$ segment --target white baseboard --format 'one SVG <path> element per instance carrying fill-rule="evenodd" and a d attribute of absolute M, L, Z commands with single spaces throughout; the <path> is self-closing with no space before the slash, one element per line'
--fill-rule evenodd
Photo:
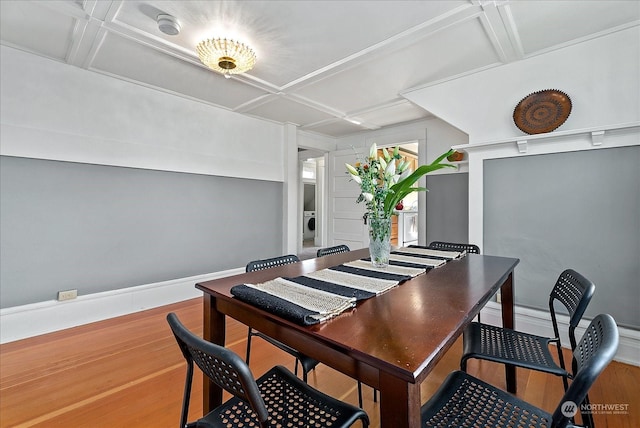
<path fill-rule="evenodd" d="M 244 267 L 230 270 L 133 287 L 83 296 L 67 301 L 47 301 L 0 310 L 0 343 L 5 343 L 141 311 L 202 296 L 202 292 L 194 287 L 195 283 L 243 273 Z M 515 323 L 517 329 L 538 335 L 552 337 L 553 333 L 548 312 L 527 308 L 515 307 Z M 640 367 L 640 331 L 619 327 L 620 339 L 619 347 L 615 360 Z M 482 322 L 495 325 L 501 325 L 501 313 L 500 304 L 490 301 L 482 311 Z M 558 321 L 563 343 L 568 344 L 568 316 L 558 315 Z M 583 319 L 577 330 L 577 337 L 581 336 L 588 325 L 589 321 Z"/>
<path fill-rule="evenodd" d="M 224 271 L 110 291 L 81 296 L 69 301 L 48 301 L 8 308 L 0 310 L 0 343 L 5 343 L 107 319 L 203 296 L 201 291 L 195 288 L 196 283 L 246 272 L 244 268 L 238 268 Z"/>
<path fill-rule="evenodd" d="M 554 335 L 549 313 L 550 312 L 521 307 L 515 307 L 515 329 L 540 336 L 553 337 Z M 619 345 L 615 360 L 621 362 L 636 366 L 640 366 L 640 331 L 622 327 L 619 327 Z M 500 304 L 495 302 L 490 302 L 481 310 L 481 320 L 483 323 L 500 326 L 502 324 Z M 567 347 L 569 343 L 568 334 L 569 317 L 565 315 L 557 315 L 557 319 L 562 342 Z M 583 319 L 576 329 L 576 337 L 578 341 L 589 324 L 590 320 Z"/>

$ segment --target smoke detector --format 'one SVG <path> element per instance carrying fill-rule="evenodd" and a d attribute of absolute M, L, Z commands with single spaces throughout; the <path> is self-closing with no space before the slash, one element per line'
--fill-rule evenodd
<path fill-rule="evenodd" d="M 171 15 L 163 14 L 159 14 L 157 17 L 157 21 L 159 30 L 164 33 L 172 36 L 180 34 L 181 27 L 177 19 Z"/>

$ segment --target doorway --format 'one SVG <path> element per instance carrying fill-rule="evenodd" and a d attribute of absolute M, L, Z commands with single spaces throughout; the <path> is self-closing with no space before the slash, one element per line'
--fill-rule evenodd
<path fill-rule="evenodd" d="M 303 247 L 311 247 L 315 245 L 316 229 L 316 183 L 308 182 L 304 182 L 303 187 Z"/>
<path fill-rule="evenodd" d="M 310 255 L 315 256 L 317 249 L 321 248 L 324 242 L 322 221 L 323 217 L 323 213 L 324 165 L 324 155 L 316 151 L 306 151 L 311 153 L 306 156 L 303 156 L 307 153 L 300 151 L 300 182 L 299 205 L 301 225 L 298 242 L 298 254 L 310 259 Z M 315 157 L 307 157 L 311 155 Z"/>

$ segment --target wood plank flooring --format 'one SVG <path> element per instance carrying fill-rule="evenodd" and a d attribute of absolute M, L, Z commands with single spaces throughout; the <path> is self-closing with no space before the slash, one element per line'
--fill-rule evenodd
<path fill-rule="evenodd" d="M 0 427 L 178 427 L 186 365 L 164 318 L 168 312 L 175 312 L 187 327 L 198 334 L 202 334 L 202 299 L 196 299 L 176 304 L 6 344 L 0 346 Z M 595 414 L 596 427 L 640 427 L 640 368 L 620 363 L 613 362 L 595 384 L 590 395 L 592 404 L 628 404 L 627 414 Z M 562 383 L 559 378 L 526 370 L 518 369 L 519 397 L 552 412 L 562 394 Z M 333 396 L 357 405 L 356 382 L 323 364 L 310 374 L 308 383 Z M 253 342 L 251 367 L 256 377 L 276 364 L 282 364 L 293 370 L 293 359 L 262 340 L 256 338 Z M 459 340 L 441 361 L 422 386 L 423 401 L 427 400 L 449 372 L 458 368 L 462 345 Z M 502 366 L 485 362 L 471 361 L 469 367 L 470 373 L 504 389 L 504 371 Z M 227 346 L 244 357 L 246 344 L 246 326 L 228 318 Z M 378 403 L 373 402 L 372 389 L 364 385 L 364 405 L 374 428 L 379 426 Z M 195 419 L 202 414 L 202 378 L 197 375 L 189 420 Z"/>

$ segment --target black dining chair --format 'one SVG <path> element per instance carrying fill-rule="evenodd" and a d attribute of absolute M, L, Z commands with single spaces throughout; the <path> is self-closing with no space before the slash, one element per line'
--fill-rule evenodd
<path fill-rule="evenodd" d="M 480 254 L 480 249 L 477 245 L 468 243 L 460 243 L 440 241 L 432 241 L 428 246 L 428 248 L 436 250 L 451 251 L 465 252 L 475 254 Z M 477 321 L 480 322 L 481 320 L 481 315 L 479 312 L 477 316 Z"/>
<path fill-rule="evenodd" d="M 207 341 L 193 334 L 182 324 L 174 313 L 170 313 L 166 318 L 187 363 L 187 371 L 180 422 L 180 428 L 241 426 L 250 427 L 348 427 L 360 419 L 364 427 L 368 427 L 369 421 L 367 414 L 361 409 L 336 399 L 318 391 L 299 379 L 284 367 L 276 366 L 256 380 L 247 364 L 237 354 L 226 348 Z M 231 394 L 232 398 L 194 422 L 187 423 L 194 368 L 194 362 L 210 380 Z"/>
<path fill-rule="evenodd" d="M 572 419 L 584 401 L 593 383 L 615 355 L 619 343 L 618 329 L 614 319 L 609 314 L 600 314 L 592 320 L 573 353 L 573 365 L 576 369 L 573 379 L 553 413 L 549 413 L 462 371 L 456 371 L 450 374 L 436 392 L 421 408 L 421 427 L 531 427 L 560 428 L 573 427 Z M 582 413 L 583 421 L 590 413 L 586 408 Z"/>
<path fill-rule="evenodd" d="M 428 246 L 428 248 L 437 250 L 450 251 L 457 251 L 461 252 L 466 251 L 467 253 L 480 254 L 480 250 L 478 246 L 474 244 L 464 243 L 460 243 L 437 241 L 432 241 Z"/>
<path fill-rule="evenodd" d="M 309 372 L 315 368 L 319 362 L 318 361 L 271 337 L 249 327 L 248 331 L 246 355 L 246 363 L 249 364 L 251 351 L 252 337 L 257 336 L 293 356 L 295 360 L 294 372 L 297 377 L 298 371 L 298 363 L 302 368 L 303 382 L 307 382 Z M 295 255 L 286 255 L 267 259 L 257 260 L 249 262 L 246 266 L 246 272 L 250 272 L 267 269 L 278 266 L 299 262 L 301 260 Z"/>
<path fill-rule="evenodd" d="M 334 254 L 349 252 L 350 248 L 346 245 L 342 244 L 343 245 L 339 245 L 330 247 L 321 248 L 317 250 L 317 257 L 321 257 Z M 361 408 L 363 404 L 362 391 L 362 385 L 360 381 L 358 381 L 358 395 L 359 405 Z M 373 394 L 373 401 L 377 403 L 377 391 L 374 387 Z"/>
<path fill-rule="evenodd" d="M 555 338 L 539 336 L 504 328 L 475 322 L 468 325 L 463 332 L 463 354 L 461 360 L 461 370 L 466 371 L 467 361 L 472 358 L 481 359 L 525 368 L 548 373 L 562 377 L 565 391 L 568 387 L 568 379 L 572 379 L 572 375 L 567 369 L 565 365 L 556 314 L 556 304 L 562 305 L 567 311 L 569 315 L 569 334 L 570 346 L 573 351 L 576 347 L 575 331 L 595 291 L 595 284 L 571 268 L 561 273 L 550 294 L 549 301 L 549 309 Z M 555 361 L 549 349 L 550 343 L 555 343 L 558 355 L 559 365 Z"/>
<path fill-rule="evenodd" d="M 331 247 L 321 248 L 317 250 L 317 257 L 322 257 L 328 255 L 342 253 L 351 251 L 350 250 L 350 248 L 346 245 L 342 244 L 342 245 L 333 246 Z"/>

